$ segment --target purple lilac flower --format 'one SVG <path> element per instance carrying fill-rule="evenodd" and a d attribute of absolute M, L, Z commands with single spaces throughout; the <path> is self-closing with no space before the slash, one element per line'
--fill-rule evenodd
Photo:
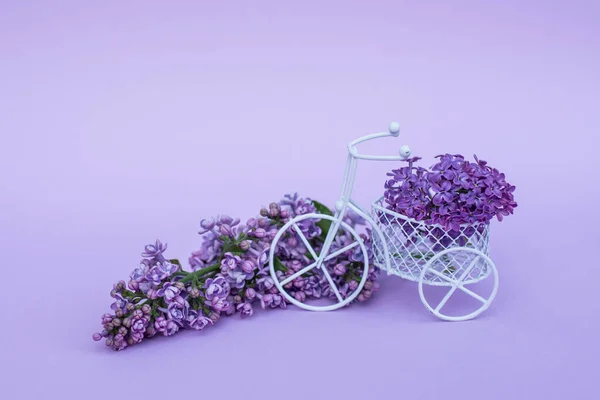
<path fill-rule="evenodd" d="M 196 330 L 201 330 L 205 328 L 205 327 L 214 323 L 213 320 L 207 317 L 200 312 L 195 310 L 190 310 L 186 319 L 186 321 L 189 327 Z"/>
<path fill-rule="evenodd" d="M 172 282 L 167 282 L 157 291 L 157 295 L 164 298 L 167 304 L 171 304 L 172 302 L 176 302 L 180 304 L 184 301 L 180 297 L 181 289 Z"/>
<path fill-rule="evenodd" d="M 224 277 L 220 276 L 213 278 L 209 278 L 205 283 L 205 289 L 206 287 L 205 295 L 207 300 L 211 300 L 216 297 L 217 298 L 225 298 L 228 296 L 230 288 L 229 284 Z"/>
<path fill-rule="evenodd" d="M 167 250 L 167 244 L 163 244 L 160 240 L 156 240 L 155 244 L 150 244 L 145 246 L 145 250 L 142 254 L 142 257 L 149 258 L 153 258 L 160 262 L 165 260 L 162 254 Z"/>
<path fill-rule="evenodd" d="M 166 336 L 170 336 L 178 332 L 179 328 L 180 328 L 179 325 L 172 320 L 168 320 L 166 324 L 166 327 L 163 333 Z"/>
<path fill-rule="evenodd" d="M 180 304 L 176 303 L 171 303 L 168 307 L 167 311 L 170 319 L 179 323 L 185 318 L 185 315 L 187 311 L 186 307 L 182 307 Z"/>
<path fill-rule="evenodd" d="M 160 316 L 155 319 L 154 326 L 157 331 L 162 333 L 165 332 L 165 331 L 167 327 L 167 320 L 164 316 Z"/>
<path fill-rule="evenodd" d="M 241 303 L 237 306 L 237 310 L 240 312 L 240 316 L 243 318 L 249 317 L 253 315 L 253 308 L 251 304 L 249 303 Z"/>
<path fill-rule="evenodd" d="M 119 294 L 117 294 L 114 296 L 115 302 L 111 304 L 111 309 L 116 311 L 117 310 L 125 310 L 128 303 L 128 301 Z"/>
<path fill-rule="evenodd" d="M 134 270 L 130 276 L 131 279 L 137 282 L 142 282 L 145 278 L 146 274 L 148 273 L 150 264 L 149 260 L 142 260 L 139 266 L 135 269 Z"/>
<path fill-rule="evenodd" d="M 197 270 L 214 263 L 220 254 L 222 249 L 223 242 L 218 238 L 220 237 L 212 232 L 209 232 L 203 236 L 203 242 L 200 249 L 192 253 L 189 259 L 189 263 L 193 270 Z"/>
<path fill-rule="evenodd" d="M 449 231 L 459 232 L 463 224 L 482 222 L 486 223 L 494 217 L 501 221 L 504 216 L 512 214 L 516 204 L 513 197 L 514 187 L 506 182 L 505 176 L 496 169 L 489 167 L 486 162 L 475 157 L 475 162 L 466 161 L 462 155 L 443 154 L 438 156 L 438 162 L 427 171 L 419 167 L 404 167 L 387 174 L 393 177 L 385 183 L 384 197 L 389 209 L 419 221 L 423 220 L 430 224 L 439 224 Z"/>
<path fill-rule="evenodd" d="M 111 295 L 115 298 L 114 315 L 105 314 L 102 319 L 104 330 L 92 336 L 95 341 L 105 337 L 108 346 L 118 351 L 159 333 L 168 336 L 183 328 L 200 330 L 217 321 L 224 315 L 231 315 L 238 311 L 242 319 L 251 316 L 254 311 L 253 302 L 258 298 L 262 308 L 287 308 L 286 298 L 280 294 L 269 272 L 268 259 L 273 239 L 282 225 L 290 218 L 316 211 L 312 200 L 294 195 L 286 195 L 281 202 L 270 204 L 268 209 L 261 210 L 261 217 L 250 219 L 246 225 L 240 225 L 239 220 L 224 216 L 201 221 L 202 248 L 190 256 L 190 265 L 195 270 L 220 263 L 221 271 L 207 279 L 200 289 L 189 283 L 186 287 L 179 275 L 173 275 L 181 267 L 171 263 L 161 255 L 167 247 L 160 242 L 146 246 L 144 256 L 148 257 L 131 273 L 128 288 L 142 291 L 147 298 L 137 305 L 129 302 L 122 294 L 126 282 L 121 281 L 114 285 Z M 294 231 L 285 233 L 274 252 L 287 270 L 276 272 L 277 279 L 281 281 L 312 262 L 302 241 Z M 362 273 L 363 254 L 358 246 L 325 263 L 342 295 L 346 297 L 357 285 L 356 281 L 345 282 L 344 277 Z M 301 277 L 286 285 L 287 292 L 300 302 L 308 298 L 335 297 L 324 276 L 313 275 L 309 277 Z M 323 242 L 312 240 L 322 232 L 312 218 L 298 225 L 318 253 Z M 372 267 L 360 299 L 365 300 L 376 290 L 375 271 Z M 332 247 L 338 249 L 346 246 L 356 239 L 350 235 L 340 235 Z M 349 212 L 344 220 L 351 226 L 364 225 L 365 221 Z M 224 242 L 238 244 L 242 253 L 223 253 Z M 367 230 L 361 237 L 369 249 L 371 231 Z M 495 186 L 488 185 L 490 194 L 496 193 Z M 166 309 L 158 306 L 163 300 L 167 304 Z M 494 207 L 494 202 L 487 202 L 486 207 Z M 154 317 L 155 310 L 162 314 Z M 200 309 L 200 304 L 209 309 Z"/>
<path fill-rule="evenodd" d="M 208 301 L 207 303 L 210 307 L 216 311 L 226 311 L 230 308 L 231 304 L 232 303 L 224 298 L 217 297 L 213 297 L 212 300 Z"/>
<path fill-rule="evenodd" d="M 235 270 L 241 262 L 241 257 L 238 256 L 228 252 L 229 253 L 225 253 L 223 259 L 221 260 L 221 264 L 222 270 Z"/>

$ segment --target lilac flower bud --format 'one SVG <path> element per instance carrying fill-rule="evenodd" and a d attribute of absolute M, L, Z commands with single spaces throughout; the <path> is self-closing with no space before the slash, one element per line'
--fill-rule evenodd
<path fill-rule="evenodd" d="M 269 216 L 269 212 L 268 210 L 263 208 L 263 209 L 260 210 L 260 215 L 264 217 L 265 217 Z"/>
<path fill-rule="evenodd" d="M 271 287 L 268 291 L 269 293 L 274 294 L 278 294 L 279 292 L 279 291 L 276 286 Z"/>
<path fill-rule="evenodd" d="M 114 329 L 114 326 L 111 321 L 110 323 L 105 324 L 104 326 L 106 330 L 110 331 Z"/>
<path fill-rule="evenodd" d="M 286 219 L 290 217 L 290 211 L 288 209 L 284 209 L 280 211 L 280 217 L 284 219 Z"/>
<path fill-rule="evenodd" d="M 256 296 L 256 291 L 252 288 L 247 288 L 245 294 L 246 299 L 249 300 L 253 300 Z"/>
<path fill-rule="evenodd" d="M 372 283 L 372 291 L 375 292 L 379 290 L 380 286 L 379 282 L 376 281 Z"/>
<path fill-rule="evenodd" d="M 348 287 L 350 291 L 352 291 L 356 290 L 358 286 L 358 282 L 354 280 L 351 280 Z"/>
<path fill-rule="evenodd" d="M 175 282 L 174 281 L 173 286 L 174 286 L 180 290 L 186 289 L 185 288 L 185 284 L 179 281 Z"/>
<path fill-rule="evenodd" d="M 241 266 L 242 270 L 247 274 L 253 272 L 254 268 L 254 264 L 250 261 L 248 260 L 244 260 L 243 262 L 242 260 Z"/>
<path fill-rule="evenodd" d="M 127 311 L 133 311 L 135 309 L 135 305 L 132 303 L 128 303 L 126 307 Z"/>
<path fill-rule="evenodd" d="M 244 251 L 248 251 L 250 249 L 252 242 L 253 241 L 247 240 L 245 240 L 240 243 L 240 248 Z"/>
<path fill-rule="evenodd" d="M 138 282 L 134 280 L 130 280 L 128 284 L 129 289 L 133 291 L 137 291 L 139 288 L 139 284 Z"/>
<path fill-rule="evenodd" d="M 302 302 L 304 302 L 306 298 L 306 294 L 302 291 L 296 291 L 298 292 L 294 293 L 294 297 L 297 301 Z"/>
<path fill-rule="evenodd" d="M 102 339 L 102 335 L 99 333 L 94 333 L 93 336 L 93 340 L 96 341 L 100 341 Z"/>
<path fill-rule="evenodd" d="M 229 302 L 228 306 L 224 311 L 228 316 L 234 314 L 236 310 L 235 311 L 235 307 L 233 303 L 234 302 Z"/>
<path fill-rule="evenodd" d="M 268 232 L 267 235 L 267 237 L 271 240 L 273 240 L 276 235 L 278 231 L 278 228 L 276 227 L 271 227 Z"/>
<path fill-rule="evenodd" d="M 119 309 L 115 312 L 115 316 L 121 318 L 123 317 L 124 313 L 121 309 Z"/>
<path fill-rule="evenodd" d="M 132 324 L 131 318 L 127 317 L 123 319 L 122 324 L 124 327 L 129 328 L 131 327 L 131 322 Z"/>
<path fill-rule="evenodd" d="M 242 299 L 240 295 L 235 295 L 233 299 L 234 303 L 237 304 L 242 303 Z"/>
<path fill-rule="evenodd" d="M 269 206 L 269 216 L 273 218 L 278 216 L 280 212 L 280 207 L 279 205 L 275 203 L 271 203 Z"/>
<path fill-rule="evenodd" d="M 361 294 L 364 296 L 365 300 L 369 299 L 372 295 L 372 291 L 370 290 L 364 289 L 366 290 L 363 290 Z"/>
<path fill-rule="evenodd" d="M 127 328 L 123 327 L 120 327 L 118 331 L 118 334 L 120 334 L 124 336 L 128 333 L 128 332 Z"/>
<path fill-rule="evenodd" d="M 298 243 L 296 237 L 292 236 L 290 237 L 289 237 L 287 241 L 287 245 L 292 248 L 293 248 L 297 247 Z"/>
<path fill-rule="evenodd" d="M 188 290 L 188 294 L 193 298 L 198 298 L 200 295 L 200 291 L 198 288 L 194 287 L 193 287 Z"/>
<path fill-rule="evenodd" d="M 334 274 L 340 276 L 344 275 L 347 271 L 346 267 L 344 264 L 340 263 L 338 264 L 336 264 L 334 268 Z"/>
<path fill-rule="evenodd" d="M 114 341 L 112 337 L 108 337 L 110 338 L 107 338 L 105 342 L 106 344 L 106 346 L 112 347 L 114 343 Z"/>
<path fill-rule="evenodd" d="M 373 285 L 373 282 L 369 280 L 368 280 L 365 282 L 364 289 L 368 289 L 368 290 L 372 289 Z"/>
<path fill-rule="evenodd" d="M 116 284 L 115 283 L 115 288 L 118 292 L 122 291 L 125 287 L 125 282 L 121 280 Z"/>
<path fill-rule="evenodd" d="M 269 222 L 264 218 L 259 218 L 257 222 L 259 228 L 265 228 L 269 226 Z"/>
<path fill-rule="evenodd" d="M 363 293 L 362 293 L 358 295 L 358 301 L 360 302 L 364 302 L 366 300 Z"/>
<path fill-rule="evenodd" d="M 159 297 L 157 292 L 158 291 L 153 288 L 150 288 L 147 293 L 147 297 L 151 300 L 154 300 L 158 298 Z"/>
<path fill-rule="evenodd" d="M 136 309 L 132 314 L 132 317 L 135 319 L 139 319 L 143 317 L 143 313 L 140 309 Z"/>
<path fill-rule="evenodd" d="M 222 225 L 219 227 L 219 231 L 221 235 L 227 236 L 231 236 L 232 232 L 230 227 L 227 225 Z"/>
<path fill-rule="evenodd" d="M 299 277 L 293 281 L 293 285 L 294 287 L 299 289 L 303 288 L 306 284 L 306 279 Z"/>
<path fill-rule="evenodd" d="M 298 260 L 293 260 L 288 264 L 288 268 L 295 272 L 299 271 L 303 267 L 302 263 Z"/>
<path fill-rule="evenodd" d="M 132 337 L 128 337 L 130 338 L 127 338 L 126 343 L 129 345 L 134 345 L 135 343 L 134 339 Z"/>
<path fill-rule="evenodd" d="M 118 294 L 118 291 L 116 289 L 112 289 L 110 293 L 110 295 L 112 298 L 116 298 Z"/>
<path fill-rule="evenodd" d="M 118 318 L 114 318 L 112 321 L 113 326 L 118 327 L 121 325 L 121 320 Z"/>
<path fill-rule="evenodd" d="M 102 323 L 105 324 L 106 324 L 112 321 L 113 317 L 111 314 L 105 313 L 102 317 Z"/>
<path fill-rule="evenodd" d="M 146 304 L 144 304 L 141 309 L 144 315 L 145 313 L 146 315 L 151 313 L 151 309 L 150 305 Z"/>
<path fill-rule="evenodd" d="M 156 330 L 160 332 L 164 332 L 167 326 L 167 321 L 165 317 L 164 316 L 160 316 L 155 319 L 155 321 L 154 326 Z"/>
<path fill-rule="evenodd" d="M 145 332 L 147 337 L 151 337 L 155 335 L 156 334 L 156 330 L 153 325 L 149 325 L 146 329 L 146 331 Z"/>
<path fill-rule="evenodd" d="M 257 237 L 258 238 L 263 238 L 266 236 L 266 232 L 265 229 L 261 228 L 258 228 L 252 232 L 253 236 Z"/>
<path fill-rule="evenodd" d="M 209 318 L 214 322 L 217 322 L 220 318 L 220 313 L 216 312 L 212 312 L 209 314 Z"/>

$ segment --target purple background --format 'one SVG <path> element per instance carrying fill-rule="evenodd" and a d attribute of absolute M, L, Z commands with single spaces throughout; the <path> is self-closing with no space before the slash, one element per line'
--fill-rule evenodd
<path fill-rule="evenodd" d="M 600 6 L 594 1 L 414 2 L 369 0 L 350 4 L 346 1 L 214 1 L 162 2 L 140 1 L 67 2 L 3 1 L 0 6 L 0 214 L 2 267 L 1 378 L 3 395 L 17 399 L 60 395 L 91 399 L 136 396 L 140 398 L 306 398 L 384 398 L 597 399 L 599 308 L 598 297 L 598 135 L 600 131 Z M 392 119 L 402 123 L 401 140 L 366 147 L 381 154 L 394 154 L 404 142 L 427 160 L 440 152 L 476 153 L 503 171 L 515 186 L 519 205 L 514 216 L 493 225 L 492 256 L 500 271 L 500 291 L 492 307 L 476 321 L 449 324 L 433 319 L 420 303 L 415 284 L 395 278 L 382 278 L 382 289 L 370 303 L 333 313 L 309 313 L 294 309 L 259 314 L 248 320 L 228 319 L 201 333 L 187 332 L 115 353 L 90 339 L 109 305 L 112 282 L 124 278 L 137 263 L 144 245 L 158 237 L 169 243 L 169 255 L 184 260 L 199 244 L 197 233 L 199 220 L 223 212 L 248 218 L 290 190 L 333 204 L 339 192 L 347 141 L 385 128 Z M 362 163 L 355 198 L 366 205 L 380 194 L 385 172 L 395 165 Z"/>

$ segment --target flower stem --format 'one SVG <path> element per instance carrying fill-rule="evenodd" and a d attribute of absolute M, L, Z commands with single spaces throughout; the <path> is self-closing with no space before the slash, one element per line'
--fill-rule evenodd
<path fill-rule="evenodd" d="M 221 265 L 217 263 L 217 264 L 212 265 L 194 272 L 189 273 L 180 281 L 184 283 L 188 282 L 193 279 L 196 278 L 196 279 L 202 276 L 218 270 L 219 270 L 220 266 Z"/>

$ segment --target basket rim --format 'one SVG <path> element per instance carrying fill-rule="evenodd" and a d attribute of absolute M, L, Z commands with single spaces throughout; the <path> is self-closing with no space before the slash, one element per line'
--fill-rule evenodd
<path fill-rule="evenodd" d="M 436 223 L 431 224 L 423 221 L 418 221 L 415 219 L 398 213 L 394 211 L 381 206 L 380 203 L 385 199 L 383 195 L 376 200 L 372 203 L 372 207 L 376 209 L 385 213 L 390 214 L 396 217 L 412 223 L 427 227 L 439 228 L 445 231 L 448 231 L 448 229 L 441 225 Z M 491 220 L 486 222 L 468 223 L 458 225 L 462 228 L 465 227 L 477 227 L 483 225 L 487 226 L 489 230 Z"/>

